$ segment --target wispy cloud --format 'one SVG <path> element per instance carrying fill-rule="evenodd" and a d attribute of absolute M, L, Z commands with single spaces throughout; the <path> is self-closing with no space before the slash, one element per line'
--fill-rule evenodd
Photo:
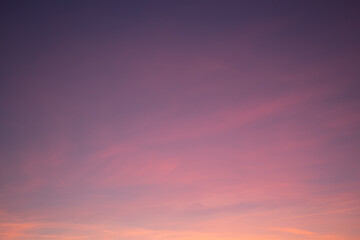
<path fill-rule="evenodd" d="M 309 231 L 303 230 L 295 228 L 271 228 L 270 230 L 282 232 L 287 233 L 299 235 L 313 235 L 316 233 Z"/>

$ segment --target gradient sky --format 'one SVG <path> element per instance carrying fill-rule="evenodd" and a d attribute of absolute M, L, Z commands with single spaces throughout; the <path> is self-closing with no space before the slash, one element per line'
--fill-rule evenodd
<path fill-rule="evenodd" d="M 37 1 L 5 1 L 1 2 L 0 79 L 0 239 L 9 240 L 250 240 L 360 240 L 360 13 L 360 6 L 354 1 L 277 1 L 273 0 L 253 1 L 91 1 Z"/>

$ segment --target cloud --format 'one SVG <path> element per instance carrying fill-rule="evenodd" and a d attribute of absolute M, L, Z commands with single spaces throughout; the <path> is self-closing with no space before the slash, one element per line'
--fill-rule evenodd
<path fill-rule="evenodd" d="M 349 212 L 354 213 L 352 212 L 360 210 L 360 207 L 354 207 L 356 208 L 339 209 L 327 211 L 320 212 L 308 214 L 295 216 L 290 216 L 290 217 L 275 219 L 278 220 L 286 220 L 291 219 L 304 218 L 318 216 L 325 215 L 336 214 Z"/>
<path fill-rule="evenodd" d="M 295 228 L 283 228 L 280 227 L 276 228 L 272 228 L 269 230 L 276 231 L 287 233 L 298 235 L 312 235 L 316 234 L 316 233 L 309 231 L 299 229 Z"/>
<path fill-rule="evenodd" d="M 139 240 L 179 240 L 184 239 L 195 240 L 233 240 L 236 238 L 222 237 L 217 234 L 208 232 L 173 230 L 158 230 L 139 228 L 125 228 L 120 226 L 108 225 L 107 226 L 90 224 L 87 225 L 81 224 L 38 222 L 31 223 L 25 222 L 18 222 L 16 223 L 0 223 L 0 227 L 1 231 L 0 236 L 5 240 L 18 240 L 26 238 L 30 240 L 41 239 L 58 239 L 69 240 L 82 239 L 91 240 L 95 239 L 112 240 L 120 239 Z"/>

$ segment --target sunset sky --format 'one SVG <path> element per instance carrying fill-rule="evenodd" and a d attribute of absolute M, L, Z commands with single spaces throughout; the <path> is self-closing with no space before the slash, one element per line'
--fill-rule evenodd
<path fill-rule="evenodd" d="M 214 1 L 166 0 L 99 1 L 87 0 L 3 0 L 0 6 L 1 37 L 0 42 L 0 240 L 326 240 L 360 240 L 360 6 L 357 1 L 293 0 Z"/>

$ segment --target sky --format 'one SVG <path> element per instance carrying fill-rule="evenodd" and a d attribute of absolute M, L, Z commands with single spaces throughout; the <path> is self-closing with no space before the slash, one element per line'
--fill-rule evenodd
<path fill-rule="evenodd" d="M 360 14 L 360 5 L 355 1 L 287 1 L 279 0 L 229 1 L 151 1 L 35 0 L 31 1 L 5 0 L 1 2 L 0 73 L 0 239 L 7 240 L 304 240 L 360 240 Z"/>

